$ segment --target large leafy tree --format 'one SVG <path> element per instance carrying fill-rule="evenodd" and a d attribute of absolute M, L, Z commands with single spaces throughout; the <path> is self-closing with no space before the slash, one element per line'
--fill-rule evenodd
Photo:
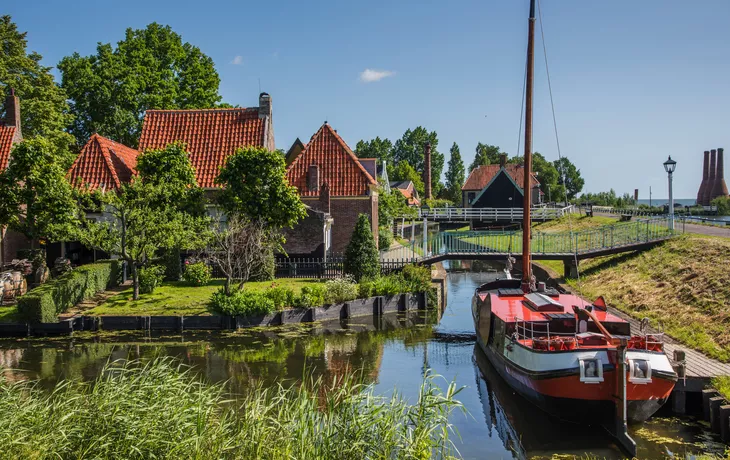
<path fill-rule="evenodd" d="M 200 49 L 186 42 L 168 26 L 152 23 L 144 29 L 127 29 L 124 39 L 114 47 L 110 44 L 98 44 L 96 54 L 84 57 L 76 53 L 62 59 L 58 66 L 62 74 L 62 85 L 71 100 L 71 111 L 76 117 L 70 129 L 80 143 L 96 132 L 129 146 L 136 147 L 139 138 L 144 112 L 149 109 L 185 109 L 214 107 L 220 100 L 218 93 L 220 79 L 211 58 L 202 53 Z"/>
<path fill-rule="evenodd" d="M 43 137 L 37 136 L 19 143 L 12 151 L 8 167 L 0 173 L 0 224 L 20 233 L 29 239 L 33 249 L 39 239 L 47 239 L 51 241 L 60 241 L 72 235 L 77 224 L 77 208 L 72 189 L 65 177 L 69 164 L 69 158 L 67 152 L 60 150 L 57 144 Z"/>
<path fill-rule="evenodd" d="M 460 153 L 459 146 L 454 142 L 450 150 L 450 157 L 446 174 L 446 195 L 448 199 L 455 203 L 461 203 L 462 197 L 461 187 L 463 186 L 465 179 L 465 170 L 463 161 Z"/>
<path fill-rule="evenodd" d="M 435 131 L 431 132 L 420 126 L 412 130 L 408 129 L 403 135 L 402 138 L 396 141 L 393 148 L 393 161 L 398 164 L 404 161 L 409 163 L 417 171 L 424 172 L 424 151 L 427 143 L 431 143 L 431 149 L 432 191 L 436 196 L 442 186 L 440 180 L 445 162 L 444 154 L 438 151 L 438 137 Z"/>
<path fill-rule="evenodd" d="M 580 170 L 566 157 L 562 157 L 559 159 L 554 161 L 553 163 L 562 181 L 564 176 L 566 193 L 569 200 L 574 199 L 582 190 L 585 183 L 584 179 L 581 177 Z"/>
<path fill-rule="evenodd" d="M 172 144 L 165 149 L 148 151 L 141 154 L 137 162 L 141 165 L 140 176 L 119 189 L 97 195 L 101 203 L 101 207 L 111 218 L 97 221 L 85 220 L 80 232 L 82 241 L 88 246 L 100 249 L 125 260 L 131 269 L 134 289 L 133 294 L 134 301 L 139 298 L 139 269 L 154 261 L 162 249 L 197 249 L 205 246 L 209 238 L 210 218 L 197 211 L 202 208 L 202 193 L 185 197 L 187 206 L 181 206 L 175 199 L 182 196 L 180 189 L 192 191 L 197 188 L 193 176 L 184 174 L 190 166 L 181 144 Z M 167 170 L 155 168 L 151 165 L 157 162 L 171 167 Z M 192 196 L 197 196 L 201 203 L 191 203 Z"/>
<path fill-rule="evenodd" d="M 65 92 L 55 83 L 49 67 L 44 66 L 40 63 L 42 56 L 35 52 L 28 53 L 27 46 L 26 33 L 19 31 L 9 15 L 0 16 L 0 98 L 4 99 L 12 88 L 21 101 L 21 123 L 23 135 L 27 138 L 38 135 L 54 138 L 62 136 L 62 132 L 71 122 L 72 117 L 68 112 Z"/>
<path fill-rule="evenodd" d="M 393 146 L 391 141 L 387 139 L 382 139 L 378 137 L 369 141 L 360 140 L 356 145 L 355 152 L 359 158 L 377 158 L 379 162 L 385 161 L 388 166 L 392 166 L 393 160 Z"/>
<path fill-rule="evenodd" d="M 505 152 L 501 152 L 499 146 L 484 144 L 479 142 L 475 150 L 475 157 L 469 169 L 470 172 L 480 166 L 500 163 L 500 156 Z"/>

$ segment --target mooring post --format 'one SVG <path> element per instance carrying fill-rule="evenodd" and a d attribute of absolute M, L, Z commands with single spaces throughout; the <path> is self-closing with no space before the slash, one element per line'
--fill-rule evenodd
<path fill-rule="evenodd" d="M 709 399 L 710 410 L 710 424 L 713 432 L 719 434 L 721 430 L 720 413 L 720 406 L 725 403 L 725 399 L 720 396 L 713 397 Z"/>
<path fill-rule="evenodd" d="M 702 389 L 703 412 L 703 416 L 705 421 L 710 422 L 711 418 L 710 417 L 710 399 L 719 395 L 717 391 L 713 389 Z"/>
<path fill-rule="evenodd" d="M 721 438 L 724 443 L 728 443 L 730 440 L 730 405 L 721 405 L 719 408 L 720 428 L 720 432 Z"/>

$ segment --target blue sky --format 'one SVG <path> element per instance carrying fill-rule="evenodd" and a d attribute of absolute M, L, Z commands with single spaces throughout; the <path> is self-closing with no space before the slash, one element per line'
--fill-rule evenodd
<path fill-rule="evenodd" d="M 420 125 L 439 133 L 439 150 L 446 153 L 453 142 L 458 142 L 466 162 L 471 162 L 477 141 L 495 144 L 514 156 L 517 148 L 526 37 L 528 0 L 327 2 L 315 1 L 222 2 L 144 1 L 36 1 L 7 3 L 3 9 L 28 34 L 29 48 L 43 54 L 45 65 L 55 65 L 62 57 L 76 51 L 85 55 L 93 53 L 97 42 L 117 42 L 127 27 L 140 28 L 153 21 L 166 24 L 214 59 L 222 80 L 220 90 L 225 102 L 247 106 L 256 105 L 259 88 L 272 94 L 277 147 L 287 149 L 297 136 L 306 141 L 327 119 L 353 148 L 357 141 L 378 136 L 396 139 L 407 129 Z M 640 188 L 640 197 L 647 198 L 650 185 L 656 198 L 666 196 L 666 177 L 661 164 L 670 153 L 678 162 L 675 183 L 676 197 L 694 197 L 701 179 L 702 150 L 730 146 L 730 0 L 613 0 L 609 1 L 541 0 L 562 152 L 577 164 L 586 179 L 585 190 L 594 192 L 612 188 L 621 193 Z M 537 43 L 534 148 L 554 160 L 557 156 L 541 44 Z M 367 69 L 388 74 L 379 80 L 367 82 L 361 78 Z M 382 75 L 369 71 L 371 79 Z"/>

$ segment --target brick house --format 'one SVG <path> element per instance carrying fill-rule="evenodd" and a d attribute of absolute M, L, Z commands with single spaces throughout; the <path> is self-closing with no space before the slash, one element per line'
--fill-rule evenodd
<path fill-rule="evenodd" d="M 378 201 L 377 182 L 374 177 L 376 165 L 374 159 L 358 159 L 350 148 L 333 128 L 326 121 L 305 145 L 298 139 L 289 151 L 289 164 L 287 170 L 287 177 L 290 183 L 297 188 L 303 202 L 312 208 L 321 210 L 322 192 L 325 187 L 329 198 L 329 212 L 333 220 L 331 242 L 334 253 L 343 253 L 349 243 L 359 214 L 365 214 L 369 217 L 374 235 L 378 233 Z"/>
<path fill-rule="evenodd" d="M 523 199 L 524 169 L 523 165 L 506 163 L 506 156 L 502 155 L 500 164 L 476 167 L 470 174 L 462 188 L 462 205 L 466 208 L 523 208 Z M 542 193 L 539 188 L 540 184 L 535 174 L 533 172 L 531 176 L 532 198 L 532 205 L 542 203 Z"/>
<path fill-rule="evenodd" d="M 415 186 L 413 182 L 409 180 L 405 181 L 391 181 L 389 184 L 391 191 L 397 191 L 406 199 L 409 206 L 417 207 L 421 204 L 418 192 L 415 188 Z"/>
<path fill-rule="evenodd" d="M 12 148 L 23 139 L 21 127 L 20 106 L 20 101 L 12 88 L 6 99 L 4 105 L 5 116 L 0 121 L 0 171 L 4 171 L 8 167 Z M 18 250 L 30 248 L 30 243 L 24 235 L 4 228 L 0 228 L 0 265 L 7 263 L 16 258 Z"/>

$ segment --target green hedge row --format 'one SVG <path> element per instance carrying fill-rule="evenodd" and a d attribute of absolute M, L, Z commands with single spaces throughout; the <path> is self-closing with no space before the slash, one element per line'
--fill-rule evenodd
<path fill-rule="evenodd" d="M 121 260 L 106 260 L 79 267 L 30 291 L 18 299 L 18 313 L 22 320 L 30 322 L 57 322 L 57 316 L 78 303 L 95 295 L 104 290 L 118 285 L 121 280 L 122 264 Z"/>

